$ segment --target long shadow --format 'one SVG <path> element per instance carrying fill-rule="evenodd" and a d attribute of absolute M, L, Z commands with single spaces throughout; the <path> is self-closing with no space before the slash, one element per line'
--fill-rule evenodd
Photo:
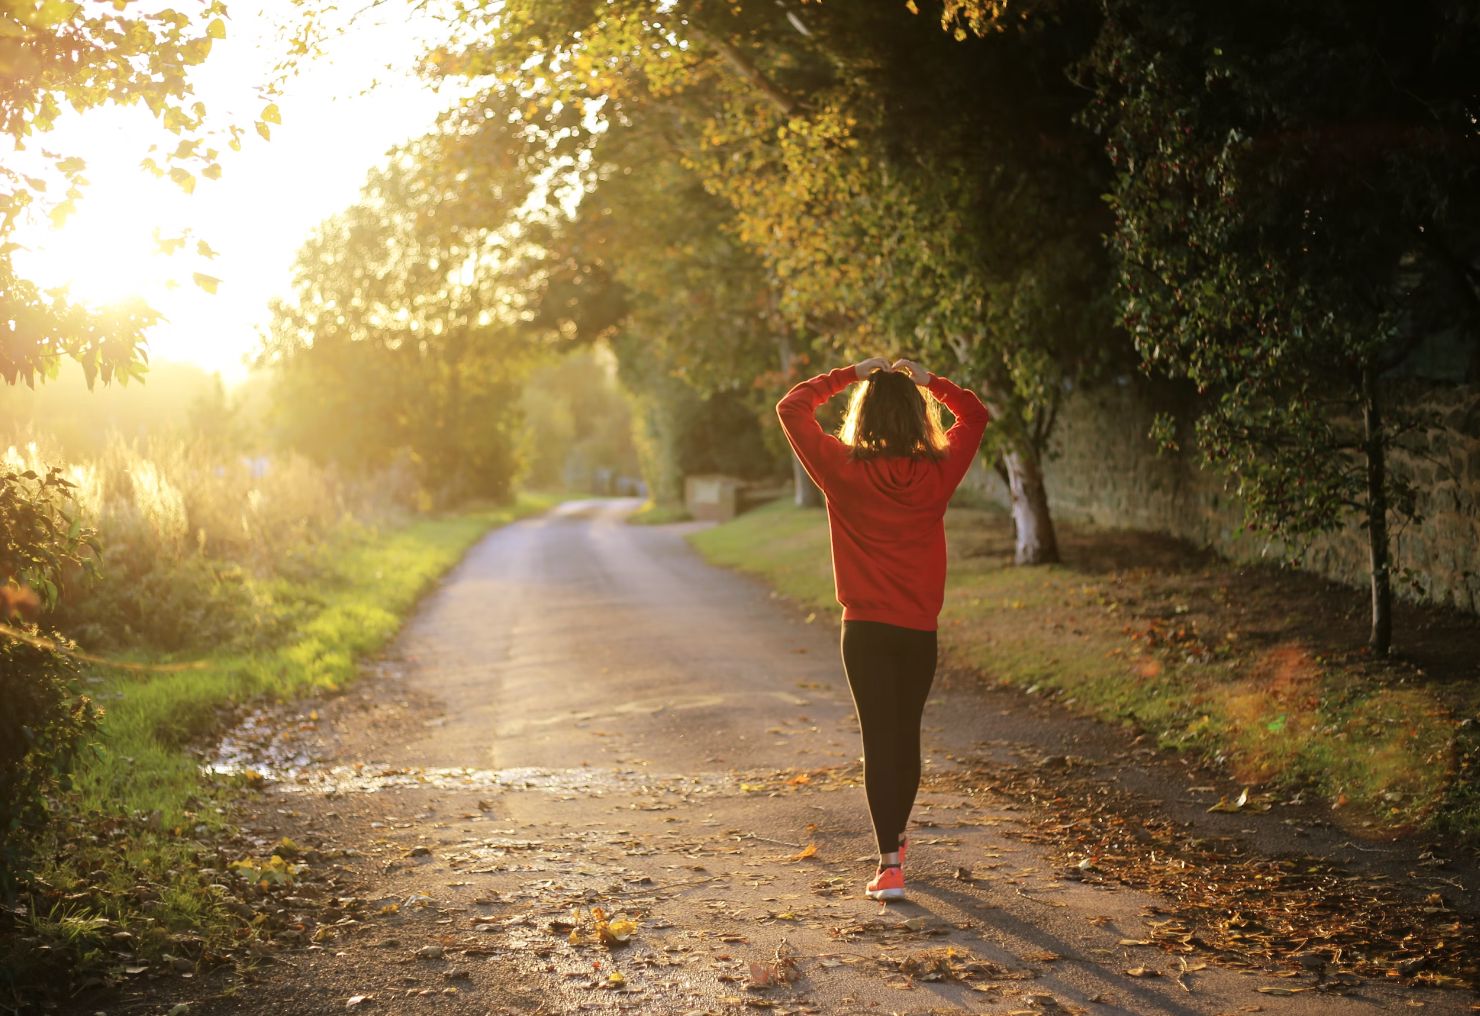
<path fill-rule="evenodd" d="M 1077 1005 L 1096 1004 L 1098 1012 L 1121 1011 L 1138 1016 L 1150 1016 L 1154 1013 L 1169 1016 L 1201 1016 L 1201 1010 L 1176 1003 L 1167 996 L 1131 979 L 1123 977 L 1112 978 L 1103 973 L 1099 963 L 1079 957 L 1082 948 L 1002 909 L 994 907 L 980 920 L 1028 947 L 1055 953 L 1061 957 L 1054 965 L 1075 964 L 1094 980 L 1095 990 L 1085 992 L 1062 976 L 1051 972 L 1038 980 L 1049 980 L 1055 995 L 1064 994 Z M 933 878 L 928 881 L 917 880 L 910 885 L 912 895 L 933 900 L 938 905 L 969 914 L 981 914 L 982 902 L 979 896 L 942 885 L 939 879 Z M 1129 1000 L 1114 1007 L 1088 1001 L 1098 990 L 1111 994 L 1118 999 L 1129 996 Z M 1020 965 L 1022 960 L 986 939 L 978 932 L 972 936 L 994 951 L 1001 952 L 1009 963 Z"/>

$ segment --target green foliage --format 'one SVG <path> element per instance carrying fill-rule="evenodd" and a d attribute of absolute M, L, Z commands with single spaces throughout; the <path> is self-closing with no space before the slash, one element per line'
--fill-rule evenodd
<path fill-rule="evenodd" d="M 77 667 L 62 653 L 0 636 L 0 699 L 6 706 L 0 713 L 0 896 L 9 901 L 28 874 L 37 836 L 49 817 L 48 800 L 68 786 L 70 770 L 85 739 L 95 730 L 98 713 L 90 700 L 76 691 Z M 29 627 L 27 631 L 51 640 L 61 639 L 59 634 Z"/>
<path fill-rule="evenodd" d="M 518 472 L 519 389 L 527 358 L 518 326 L 531 308 L 510 303 L 517 292 L 506 280 L 520 268 L 520 239 L 497 230 L 527 195 L 528 181 L 475 190 L 477 200 L 461 201 L 474 183 L 444 175 L 445 163 L 467 139 L 442 132 L 399 152 L 388 166 L 373 173 L 358 204 L 325 222 L 300 252 L 296 270 L 296 303 L 277 303 L 265 354 L 279 372 L 277 407 L 284 444 L 362 475 L 405 457 L 438 504 L 468 497 L 509 498 Z"/>
<path fill-rule="evenodd" d="M 1119 171 L 1111 197 L 1124 319 L 1149 367 L 1190 381 L 1209 397 L 1198 405 L 1198 448 L 1233 479 L 1254 523 L 1289 537 L 1336 528 L 1367 496 L 1360 421 L 1362 371 L 1392 369 L 1427 332 L 1456 323 L 1477 324 L 1474 282 L 1453 277 L 1450 257 L 1472 264 L 1480 251 L 1473 222 L 1480 203 L 1472 119 L 1474 24 L 1467 44 L 1450 5 L 1310 4 L 1295 11 L 1278 4 L 1188 10 L 1180 4 L 1116 4 L 1091 64 L 1101 91 L 1090 118 L 1104 135 Z M 1401 403 L 1394 406 L 1387 441 L 1405 427 Z M 1391 500 L 1403 501 L 1407 492 L 1391 476 Z"/>
<path fill-rule="evenodd" d="M 61 467 L 42 467 L 8 456 L 0 462 L 0 582 L 36 590 L 46 608 L 56 604 L 64 570 L 82 565 L 87 549 L 95 546 L 92 532 L 76 512 L 70 495 L 75 485 L 64 477 Z"/>
<path fill-rule="evenodd" d="M 1072 118 L 1087 96 L 1064 73 L 1089 47 L 1099 20 L 1087 9 L 1034 4 L 1028 20 L 1007 15 L 1005 4 L 954 3 L 942 15 L 950 35 L 901 4 L 851 8 L 732 3 L 722 8 L 618 2 L 601 6 L 520 0 L 503 5 L 495 25 L 485 11 L 463 13 L 454 39 L 428 62 L 434 74 L 494 75 L 526 99 L 519 122 L 529 135 L 561 139 L 547 165 L 558 166 L 578 147 L 593 183 L 576 228 L 610 230 L 601 257 L 631 294 L 630 331 L 665 353 L 643 361 L 651 368 L 676 370 L 702 390 L 716 374 L 735 384 L 763 378 L 756 395 L 796 378 L 795 355 L 826 351 L 827 360 L 904 352 L 989 389 L 996 418 L 992 448 L 1035 485 L 1034 509 L 1046 513 L 1038 466 L 1064 389 L 1090 379 L 1127 350 L 1108 304 L 1110 271 L 1099 237 L 1108 221 L 1099 197 L 1109 178 L 1100 145 Z M 568 126 L 572 109 L 586 112 L 578 127 Z"/>
<path fill-rule="evenodd" d="M 46 796 L 63 784 L 80 743 L 91 728 L 95 714 L 88 700 L 77 695 L 72 684 L 76 672 L 64 655 L 0 632 L 0 731 L 0 886 L 0 893 L 9 898 L 26 869 L 28 854 L 36 829 L 46 819 Z M 61 637 L 24 621 L 24 615 L 56 605 L 65 572 L 80 566 L 94 535 L 73 508 L 70 496 L 73 486 L 57 468 L 35 470 L 7 456 L 0 468 L 0 621 L 31 637 L 49 640 Z"/>

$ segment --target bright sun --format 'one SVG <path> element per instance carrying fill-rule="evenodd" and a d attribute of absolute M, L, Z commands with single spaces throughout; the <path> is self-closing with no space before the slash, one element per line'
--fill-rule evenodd
<path fill-rule="evenodd" d="M 61 226 L 32 243 L 29 261 L 31 275 L 41 286 L 65 286 L 72 300 L 95 308 L 137 297 L 154 303 L 179 271 L 178 260 L 162 255 L 153 235 L 159 221 L 155 210 L 162 201 L 147 181 L 114 178 L 94 186 L 81 208 Z"/>
<path fill-rule="evenodd" d="M 28 277 L 43 287 L 65 287 L 72 300 L 94 308 L 135 298 L 156 304 L 181 277 L 188 280 L 199 259 L 186 252 L 171 257 L 162 251 L 156 236 L 178 235 L 189 218 L 188 198 L 173 183 L 153 176 L 138 164 L 146 151 L 126 114 L 112 118 L 92 116 L 86 146 L 88 184 L 75 212 L 58 226 L 28 230 L 23 241 L 27 251 L 18 259 Z"/>
<path fill-rule="evenodd" d="M 96 309 L 139 297 L 164 317 L 149 332 L 150 359 L 188 361 L 238 379 L 245 374 L 244 359 L 257 349 L 272 299 L 290 292 L 293 256 L 319 221 L 355 200 L 367 170 L 382 160 L 388 147 L 426 132 L 458 95 L 429 87 L 407 69 L 386 70 L 389 63 L 425 49 L 418 33 L 439 38 L 440 24 L 404 0 L 385 0 L 338 37 L 333 53 L 313 61 L 290 80 L 278 100 L 283 118 L 266 143 L 249 130 L 239 153 L 222 147 L 222 179 L 199 181 L 192 195 L 140 166 L 152 146 L 173 141 L 142 107 L 110 107 L 67 118 L 35 146 L 83 158 L 87 184 L 73 214 L 55 227 L 42 207 L 16 234 L 18 273 L 45 288 L 65 287 L 73 301 Z M 276 0 L 234 2 L 231 32 L 200 70 L 198 94 L 222 123 L 249 123 L 264 101 L 257 91 L 278 51 L 276 19 L 287 6 Z M 172 240 L 189 232 L 189 239 L 172 254 L 160 249 L 159 239 Z M 218 291 L 208 293 L 195 282 L 197 274 L 220 279 Z M 199 240 L 221 252 L 218 258 L 201 253 Z M 57 180 L 46 197 L 60 199 Z"/>

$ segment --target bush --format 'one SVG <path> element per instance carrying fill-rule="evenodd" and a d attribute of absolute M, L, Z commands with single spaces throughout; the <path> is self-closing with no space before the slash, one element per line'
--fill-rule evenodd
<path fill-rule="evenodd" d="M 83 742 L 95 729 L 99 713 L 88 698 L 76 690 L 76 667 L 66 655 L 9 638 L 0 643 L 0 699 L 6 706 L 0 713 L 0 894 L 11 900 L 19 881 L 26 875 L 35 834 L 45 826 L 49 797 L 68 786 L 72 764 Z"/>
<path fill-rule="evenodd" d="M 48 793 L 64 782 L 81 739 L 92 729 L 96 715 L 89 701 L 74 691 L 75 668 L 66 656 L 44 646 L 53 641 L 22 619 L 24 615 L 55 604 L 63 570 L 81 565 L 80 552 L 90 544 L 90 533 L 69 509 L 72 486 L 57 468 L 43 471 L 22 467 L 8 456 L 0 473 L 0 589 L 0 619 L 9 629 L 0 640 L 0 773 L 0 892 L 9 900 L 26 868 L 31 832 L 40 827 Z"/>

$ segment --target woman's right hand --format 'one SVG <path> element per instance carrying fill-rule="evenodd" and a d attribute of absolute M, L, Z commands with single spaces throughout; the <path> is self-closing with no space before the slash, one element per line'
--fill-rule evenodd
<path fill-rule="evenodd" d="M 886 370 L 891 368 L 889 362 L 884 357 L 872 357 L 858 363 L 854 368 L 858 379 L 863 380 L 876 370 Z"/>

